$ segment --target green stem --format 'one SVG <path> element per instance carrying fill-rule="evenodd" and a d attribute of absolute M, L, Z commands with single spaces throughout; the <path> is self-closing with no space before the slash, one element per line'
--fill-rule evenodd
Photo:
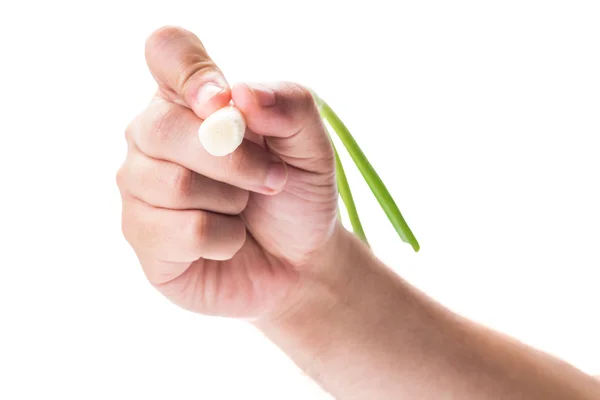
<path fill-rule="evenodd" d="M 368 242 L 359 217 L 353 197 L 344 169 L 335 146 L 332 140 L 332 145 L 335 153 L 336 171 L 336 179 L 338 190 L 343 201 L 346 209 L 354 232 L 362 241 L 368 245 Z"/>
<path fill-rule="evenodd" d="M 326 119 L 339 137 L 373 193 L 401 239 L 412 246 L 415 251 L 419 251 L 420 247 L 418 242 L 403 217 L 392 197 L 381 179 L 372 166 L 347 128 L 327 103 L 313 93 L 313 95 L 318 105 L 321 116 Z"/>

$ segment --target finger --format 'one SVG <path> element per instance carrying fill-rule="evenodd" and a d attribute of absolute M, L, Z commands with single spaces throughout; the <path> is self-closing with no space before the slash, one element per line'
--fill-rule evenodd
<path fill-rule="evenodd" d="M 128 128 L 127 133 L 128 140 L 143 153 L 152 158 L 165 160 L 173 162 L 212 179 L 244 189 L 265 194 L 273 194 L 281 191 L 287 179 L 287 169 L 280 159 L 256 143 L 246 140 L 232 153 L 223 157 L 217 157 L 210 154 L 201 145 L 197 132 L 201 121 L 187 108 L 157 98 Z"/>
<path fill-rule="evenodd" d="M 242 246 L 246 237 L 246 231 L 245 224 L 239 216 L 228 216 L 204 211 L 192 210 L 171 210 L 153 207 L 138 200 L 125 196 L 123 203 L 122 230 L 125 237 L 140 257 L 157 259 L 162 261 L 180 263 L 192 262 L 201 258 L 216 260 L 225 260 L 231 258 Z"/>
<path fill-rule="evenodd" d="M 128 154 L 127 158 L 117 175 L 117 182 L 122 191 L 154 207 L 173 209 L 195 209 L 209 211 L 223 214 L 236 215 L 243 211 L 248 201 L 249 192 L 227 184 L 200 175 L 182 166 L 166 161 L 149 158 L 135 149 L 131 149 Z"/>
<path fill-rule="evenodd" d="M 332 169 L 334 155 L 331 143 L 311 94 L 309 90 L 298 84 L 283 82 L 271 84 L 255 84 L 243 83 L 234 85 L 232 89 L 232 97 L 234 102 L 244 115 L 249 129 L 265 137 L 266 146 L 281 157 L 286 163 L 310 172 L 325 173 Z"/>
<path fill-rule="evenodd" d="M 159 85 L 162 95 L 169 100 L 188 106 L 201 118 L 205 119 L 213 112 L 229 103 L 231 99 L 230 88 L 222 73 L 210 57 L 199 38 L 191 32 L 179 27 L 165 26 L 152 33 L 146 41 L 145 52 L 146 60 L 151 73 Z"/>
<path fill-rule="evenodd" d="M 138 254 L 138 258 L 142 267 L 144 273 L 149 282 L 150 282 L 154 285 L 159 285 L 170 282 L 183 275 L 195 262 L 172 262 L 164 261 Z"/>

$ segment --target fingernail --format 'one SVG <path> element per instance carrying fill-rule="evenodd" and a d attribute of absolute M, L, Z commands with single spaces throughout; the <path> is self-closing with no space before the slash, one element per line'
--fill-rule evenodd
<path fill-rule="evenodd" d="M 276 97 L 274 91 L 264 86 L 256 84 L 247 84 L 248 88 L 253 92 L 257 99 L 259 103 L 262 107 L 269 107 L 275 105 L 276 101 Z"/>
<path fill-rule="evenodd" d="M 287 180 L 287 169 L 285 165 L 281 162 L 277 162 L 271 164 L 267 173 L 265 181 L 265 186 L 270 190 L 275 192 L 279 192 L 284 186 Z"/>
<path fill-rule="evenodd" d="M 223 91 L 224 89 L 216 84 L 211 82 L 203 84 L 198 91 L 196 98 L 197 104 L 201 107 L 205 106 L 211 99 Z"/>

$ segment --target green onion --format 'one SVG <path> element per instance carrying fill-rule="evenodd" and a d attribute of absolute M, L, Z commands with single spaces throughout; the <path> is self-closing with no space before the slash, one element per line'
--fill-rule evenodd
<path fill-rule="evenodd" d="M 344 203 L 346 209 L 354 232 L 364 243 L 368 244 L 356 207 L 347 178 L 336 148 L 332 140 L 332 145 L 335 153 L 336 169 L 336 179 L 339 193 Z"/>
<path fill-rule="evenodd" d="M 363 177 L 401 239 L 412 246 L 417 253 L 421 247 L 403 217 L 394 200 L 384 184 L 347 128 L 327 103 L 313 92 L 313 96 L 318 107 L 321 117 L 326 120 L 336 133 L 361 173 Z M 336 149 L 336 162 L 338 189 L 348 211 L 354 233 L 362 239 L 367 241 L 361 225 L 345 174 Z"/>

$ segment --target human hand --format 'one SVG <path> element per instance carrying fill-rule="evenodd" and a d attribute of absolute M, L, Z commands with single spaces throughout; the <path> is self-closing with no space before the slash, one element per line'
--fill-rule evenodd
<path fill-rule="evenodd" d="M 135 251 L 148 279 L 162 294 L 181 307 L 198 313 L 254 319 L 282 312 L 293 304 L 304 282 L 300 275 L 318 264 L 321 257 L 334 251 L 331 247 L 337 232 L 343 229 L 337 219 L 338 194 L 335 182 L 334 152 L 310 92 L 300 85 L 291 83 L 229 85 L 196 36 L 182 28 L 164 27 L 153 33 L 146 42 L 146 57 L 149 68 L 159 87 L 155 97 L 145 110 L 133 120 L 126 130 L 128 154 L 116 176 L 123 202 L 122 223 L 123 234 Z M 202 120 L 232 100 L 245 116 L 248 129 L 244 143 L 229 156 L 213 157 L 201 147 L 197 132 Z"/>

